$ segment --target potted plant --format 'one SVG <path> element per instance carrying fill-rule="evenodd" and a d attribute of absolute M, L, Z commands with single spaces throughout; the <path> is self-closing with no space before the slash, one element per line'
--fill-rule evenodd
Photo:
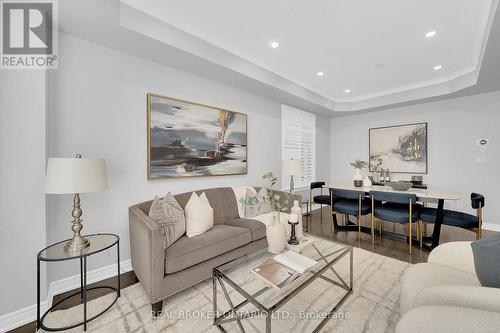
<path fill-rule="evenodd" d="M 362 169 L 367 167 L 367 162 L 358 159 L 353 162 L 350 165 L 355 168 L 355 172 L 353 176 L 353 180 L 355 188 L 356 187 L 362 187 L 363 185 L 363 178 L 361 172 Z"/>

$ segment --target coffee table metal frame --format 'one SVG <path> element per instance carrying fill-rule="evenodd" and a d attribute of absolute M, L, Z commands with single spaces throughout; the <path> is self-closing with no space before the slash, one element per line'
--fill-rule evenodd
<path fill-rule="evenodd" d="M 320 331 L 321 329 L 339 309 L 340 307 L 353 292 L 353 248 L 349 246 L 333 252 L 324 256 L 313 243 L 312 245 L 326 265 L 318 270 L 311 270 L 312 276 L 300 284 L 283 298 L 270 307 L 266 307 L 255 298 L 270 288 L 268 287 L 263 288 L 252 295 L 248 293 L 224 274 L 224 270 L 218 269 L 228 264 L 227 263 L 213 269 L 213 276 L 212 280 L 213 288 L 213 301 L 214 319 L 213 324 L 222 332 L 226 332 L 222 324 L 236 321 L 241 333 L 245 332 L 241 320 L 250 318 L 262 315 L 266 321 L 266 333 L 271 333 L 271 321 L 273 313 L 275 312 L 318 278 L 322 279 L 347 291 L 328 314 L 313 331 L 315 333 Z M 347 284 L 335 270 L 332 266 L 348 254 L 350 257 L 350 269 L 349 284 Z M 230 306 L 230 310 L 226 311 L 219 316 L 218 314 L 217 295 L 217 284 L 221 287 L 225 298 Z M 242 302 L 235 306 L 224 283 L 226 283 L 230 286 L 246 299 Z M 257 309 L 256 311 L 249 311 L 239 314 L 237 310 L 249 303 L 253 304 Z M 323 275 L 329 269 L 341 282 L 335 281 L 328 277 Z M 330 262 L 327 258 L 336 255 Z"/>

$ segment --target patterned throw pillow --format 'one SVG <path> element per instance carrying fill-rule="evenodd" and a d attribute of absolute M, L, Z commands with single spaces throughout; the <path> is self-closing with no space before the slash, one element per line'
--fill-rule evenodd
<path fill-rule="evenodd" d="M 262 188 L 256 193 L 252 192 L 249 188 L 246 192 L 245 205 L 245 218 L 251 218 L 263 214 L 271 212 L 271 206 L 269 201 L 267 197 L 267 188 Z"/>
<path fill-rule="evenodd" d="M 163 199 L 159 199 L 156 195 L 151 206 L 148 216 L 156 223 L 160 225 L 165 249 L 174 243 L 178 239 L 185 234 L 186 230 L 184 211 L 175 199 L 173 195 L 169 192 Z"/>

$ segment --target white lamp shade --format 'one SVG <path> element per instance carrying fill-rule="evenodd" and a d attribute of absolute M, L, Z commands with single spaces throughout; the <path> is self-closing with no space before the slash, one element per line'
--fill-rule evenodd
<path fill-rule="evenodd" d="M 282 165 L 282 171 L 283 175 L 304 176 L 304 173 L 303 164 L 302 160 L 283 160 Z"/>
<path fill-rule="evenodd" d="M 45 183 L 45 193 L 54 194 L 65 194 L 84 193 L 101 191 L 107 189 L 107 176 L 106 163 L 104 159 L 68 158 L 49 158 L 47 168 Z"/>

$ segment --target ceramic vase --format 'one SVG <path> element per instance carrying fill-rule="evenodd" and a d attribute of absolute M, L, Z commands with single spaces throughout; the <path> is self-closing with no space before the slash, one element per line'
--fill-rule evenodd
<path fill-rule="evenodd" d="M 363 178 L 361 173 L 361 169 L 356 168 L 353 177 L 354 186 L 357 187 L 361 187 L 363 184 Z"/>
<path fill-rule="evenodd" d="M 281 253 L 285 248 L 286 244 L 287 232 L 285 225 L 279 221 L 279 212 L 274 212 L 272 222 L 267 226 L 266 231 L 266 235 L 268 243 L 268 250 L 270 253 L 277 254 Z"/>
<path fill-rule="evenodd" d="M 363 181 L 363 187 L 368 188 L 372 186 L 372 182 L 369 177 L 365 177 Z"/>
<path fill-rule="evenodd" d="M 302 210 L 299 204 L 299 202 L 298 200 L 294 200 L 294 204 L 292 208 L 290 213 L 292 214 L 296 214 L 298 217 L 298 224 L 296 227 L 296 236 L 299 241 L 303 238 L 303 233 Z"/>

